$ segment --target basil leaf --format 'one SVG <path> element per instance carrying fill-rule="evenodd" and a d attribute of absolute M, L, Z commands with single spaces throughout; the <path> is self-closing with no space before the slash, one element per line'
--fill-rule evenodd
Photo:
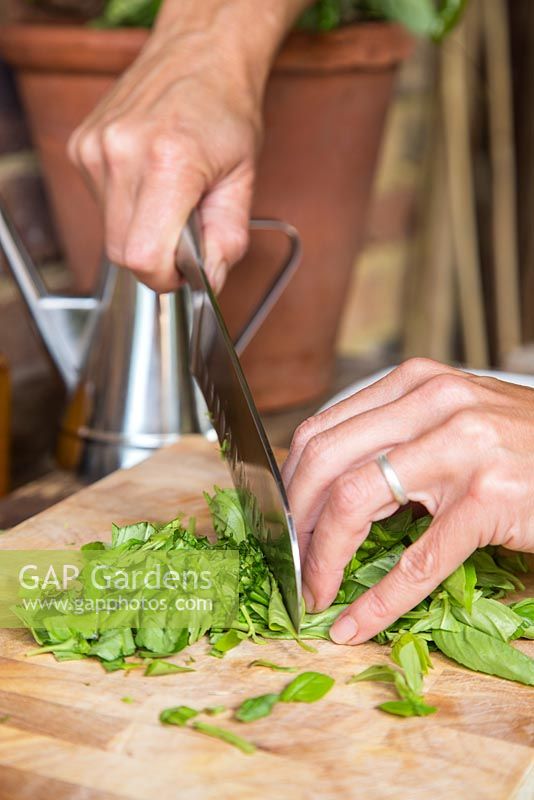
<path fill-rule="evenodd" d="M 144 668 L 146 663 L 142 662 L 127 662 L 120 658 L 113 661 L 101 661 L 102 667 L 108 672 L 112 672 L 120 670 L 127 671 L 131 671 L 129 670 Z"/>
<path fill-rule="evenodd" d="M 376 559 L 358 568 L 350 577 L 365 587 L 370 588 L 376 584 L 391 571 L 398 561 L 406 548 L 401 544 L 397 544 Z"/>
<path fill-rule="evenodd" d="M 534 660 L 510 645 L 475 629 L 462 625 L 459 631 L 444 631 L 436 630 L 432 632 L 433 639 L 438 648 L 448 657 L 473 670 L 530 685 L 534 685 Z"/>
<path fill-rule="evenodd" d="M 175 654 L 184 649 L 188 646 L 190 638 L 190 631 L 185 628 L 180 630 L 160 628 L 153 626 L 138 628 L 135 638 L 135 644 L 143 654 L 150 656 L 160 656 L 164 657 Z"/>
<path fill-rule="evenodd" d="M 415 702 L 410 699 L 403 699 L 405 700 L 389 701 L 383 703 L 378 706 L 379 709 L 390 714 L 404 717 L 423 716 L 429 715 L 435 713 L 437 709 L 422 702 L 423 701 Z"/>
<path fill-rule="evenodd" d="M 314 614 L 309 613 L 305 614 L 301 624 L 301 635 L 304 639 L 319 638 L 330 641 L 329 629 L 337 617 L 349 605 L 345 603 L 337 603 L 329 608 L 321 612 Z M 362 592 L 367 589 L 362 588 Z"/>
<path fill-rule="evenodd" d="M 268 626 L 270 630 L 277 631 L 287 631 L 295 638 L 297 638 L 297 634 L 286 609 L 279 589 L 274 578 L 271 578 L 271 594 L 268 609 Z"/>
<path fill-rule="evenodd" d="M 92 541 L 94 542 L 89 542 L 85 544 L 80 547 L 80 551 L 106 550 L 107 548 L 106 544 L 100 541 Z"/>
<path fill-rule="evenodd" d="M 392 647 L 392 658 L 397 664 L 403 668 L 407 684 L 412 692 L 418 694 L 422 691 L 423 676 L 431 665 L 427 644 L 425 640 L 416 636 L 412 633 L 406 633 L 399 636 Z"/>
<path fill-rule="evenodd" d="M 188 721 L 198 715 L 198 711 L 189 707 L 181 705 L 183 706 L 170 707 L 162 711 L 159 716 L 160 721 L 165 724 L 170 724 L 184 727 Z"/>
<path fill-rule="evenodd" d="M 285 666 L 261 659 L 258 659 L 251 662 L 247 667 L 262 667 L 270 669 L 275 671 L 288 672 L 294 672 L 298 671 L 298 667 Z"/>
<path fill-rule="evenodd" d="M 529 572 L 528 565 L 526 561 L 524 553 L 517 552 L 504 555 L 498 551 L 495 556 L 495 560 L 498 565 L 507 571 L 524 573 L 525 574 Z"/>
<path fill-rule="evenodd" d="M 493 599 L 481 597 L 474 603 L 470 614 L 466 609 L 452 606 L 452 613 L 458 621 L 489 635 L 507 642 L 514 637 L 522 622 L 521 617 L 509 607 Z"/>
<path fill-rule="evenodd" d="M 471 559 L 468 559 L 455 570 L 442 584 L 444 588 L 453 598 L 457 603 L 471 612 L 475 588 L 477 580 L 477 576 L 475 567 Z"/>
<path fill-rule="evenodd" d="M 227 652 L 236 647 L 247 637 L 243 632 L 234 629 L 230 629 L 215 641 L 209 653 L 209 654 L 218 658 L 222 658 Z"/>
<path fill-rule="evenodd" d="M 158 676 L 170 674 L 189 672 L 194 672 L 195 670 L 189 667 L 180 666 L 168 661 L 164 661 L 159 659 L 154 659 L 147 667 L 144 673 L 145 676 Z"/>
<path fill-rule="evenodd" d="M 239 749 L 246 754 L 251 754 L 255 752 L 257 748 L 253 743 L 246 740 L 230 731 L 201 722 L 195 722 L 192 726 L 194 729 L 204 734 L 221 740 Z"/>
<path fill-rule="evenodd" d="M 386 665 L 375 665 L 369 667 L 360 673 L 352 676 L 347 680 L 347 684 L 363 681 L 373 681 L 389 683 L 395 683 L 396 670 Z"/>
<path fill-rule="evenodd" d="M 249 536 L 247 522 L 237 490 L 233 489 L 222 490 L 215 486 L 216 490 L 213 496 L 205 495 L 212 518 L 213 526 L 220 540 L 230 540 L 237 544 L 247 541 Z"/>
<path fill-rule="evenodd" d="M 484 591 L 494 595 L 500 590 L 505 593 L 515 589 L 524 590 L 524 586 L 514 573 L 499 566 L 487 549 L 481 549 L 474 552 L 470 558 L 475 568 L 477 575 L 477 586 L 483 589 Z"/>
<path fill-rule="evenodd" d="M 248 723 L 267 716 L 270 714 L 275 705 L 279 700 L 279 695 L 275 694 L 265 694 L 256 697 L 250 698 L 244 701 L 235 712 L 235 718 L 241 722 Z"/>
<path fill-rule="evenodd" d="M 105 661 L 114 661 L 123 656 L 132 655 L 135 651 L 135 644 L 130 629 L 114 629 L 101 632 L 98 640 L 90 648 L 89 654 L 96 656 Z"/>
<path fill-rule="evenodd" d="M 522 625 L 520 633 L 521 637 L 530 639 L 534 639 L 534 598 L 528 598 L 510 605 L 509 607 L 514 613 L 520 617 L 522 621 Z"/>
<path fill-rule="evenodd" d="M 526 598 L 522 600 L 514 603 L 507 607 L 515 613 L 528 620 L 534 624 L 534 598 Z"/>
<path fill-rule="evenodd" d="M 413 543 L 419 539 L 428 529 L 432 522 L 432 518 L 429 514 L 414 520 L 407 533 L 411 543 Z"/>
<path fill-rule="evenodd" d="M 133 540 L 140 542 L 145 542 L 154 533 L 155 529 L 151 523 L 145 521 L 120 527 L 112 523 L 112 536 L 111 547 L 115 548 Z"/>
<path fill-rule="evenodd" d="M 285 687 L 280 696 L 281 702 L 316 702 L 327 694 L 335 683 L 334 679 L 327 675 L 316 672 L 304 672 L 299 675 Z"/>

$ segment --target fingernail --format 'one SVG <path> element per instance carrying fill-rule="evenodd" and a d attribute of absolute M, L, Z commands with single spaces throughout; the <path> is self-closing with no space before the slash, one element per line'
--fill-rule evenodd
<path fill-rule="evenodd" d="M 339 617 L 330 629 L 330 637 L 335 643 L 342 644 L 346 644 L 355 637 L 358 632 L 358 625 L 351 615 L 348 614 L 344 616 Z"/>
<path fill-rule="evenodd" d="M 215 268 L 211 269 L 209 275 L 213 290 L 215 294 L 219 294 L 223 287 L 227 274 L 228 269 L 228 265 L 226 261 L 221 261 Z"/>
<path fill-rule="evenodd" d="M 315 600 L 311 592 L 307 586 L 303 583 L 302 592 L 303 597 L 305 604 L 305 608 L 308 613 L 312 613 L 314 609 L 315 604 Z"/>

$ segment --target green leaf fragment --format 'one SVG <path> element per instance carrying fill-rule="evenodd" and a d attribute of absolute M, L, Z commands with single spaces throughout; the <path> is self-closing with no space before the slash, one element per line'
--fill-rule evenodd
<path fill-rule="evenodd" d="M 421 701 L 416 701 L 412 699 L 404 699 L 396 701 L 386 701 L 378 706 L 379 709 L 387 713 L 403 717 L 426 716 L 435 713 L 438 708 L 428 705 Z"/>
<path fill-rule="evenodd" d="M 112 672 L 121 670 L 124 671 L 130 671 L 136 669 L 145 668 L 146 665 L 145 662 L 129 662 L 125 661 L 121 658 L 111 661 L 105 661 L 103 659 L 100 663 L 106 672 Z"/>
<path fill-rule="evenodd" d="M 235 712 L 235 718 L 241 722 L 248 723 L 269 715 L 280 698 L 279 694 L 266 694 L 250 698 L 244 701 Z"/>
<path fill-rule="evenodd" d="M 258 659 L 251 662 L 247 667 L 263 667 L 271 670 L 290 673 L 298 671 L 298 667 L 294 666 L 293 667 L 280 665 L 266 660 Z"/>
<path fill-rule="evenodd" d="M 189 667 L 181 666 L 168 661 L 164 661 L 160 659 L 154 659 L 146 668 L 144 675 L 147 676 L 159 676 L 180 673 L 184 673 L 195 672 L 195 670 Z"/>
<path fill-rule="evenodd" d="M 369 667 L 361 672 L 350 677 L 346 682 L 348 684 L 366 681 L 391 683 L 395 683 L 395 677 L 398 671 L 386 665 L 375 665 Z"/>
<path fill-rule="evenodd" d="M 470 557 L 454 571 L 442 584 L 444 588 L 453 598 L 458 604 L 462 606 L 469 612 L 471 612 L 477 578 L 476 569 L 474 563 Z"/>
<path fill-rule="evenodd" d="M 421 693 L 423 675 L 427 673 L 431 663 L 427 643 L 421 636 L 417 636 L 410 632 L 399 635 L 395 641 L 392 648 L 392 658 L 397 664 L 403 668 L 405 679 L 411 691 L 416 694 Z"/>
<path fill-rule="evenodd" d="M 508 608 L 521 619 L 521 630 L 520 634 L 523 638 L 534 639 L 534 598 L 527 598 L 523 600 L 510 605 Z"/>
<path fill-rule="evenodd" d="M 136 649 L 134 640 L 130 628 L 122 628 L 124 629 L 110 630 L 102 632 L 98 640 L 91 647 L 89 651 L 89 655 L 96 656 L 104 661 L 114 661 L 123 656 L 132 655 Z"/>
<path fill-rule="evenodd" d="M 246 754 L 251 754 L 255 752 L 257 748 L 253 743 L 230 731 L 200 721 L 192 723 L 192 727 L 199 732 L 214 738 L 219 739 L 237 748 Z"/>
<path fill-rule="evenodd" d="M 225 654 L 239 645 L 246 638 L 246 634 L 240 631 L 234 629 L 230 629 L 216 640 L 211 649 L 209 655 L 219 658 L 223 658 Z"/>
<path fill-rule="evenodd" d="M 172 725 L 183 727 L 191 719 L 197 716 L 200 712 L 187 706 L 181 705 L 182 706 L 171 707 L 164 710 L 160 713 L 159 718 L 162 723 Z"/>
<path fill-rule="evenodd" d="M 226 706 L 222 705 L 207 707 L 203 709 L 203 713 L 205 713 L 210 716 L 216 716 L 223 713 L 227 710 Z"/>

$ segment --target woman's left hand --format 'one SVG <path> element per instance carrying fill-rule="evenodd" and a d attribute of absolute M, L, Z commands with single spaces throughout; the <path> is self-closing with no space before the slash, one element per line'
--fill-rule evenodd
<path fill-rule="evenodd" d="M 401 365 L 377 383 L 303 423 L 295 433 L 283 474 L 299 537 L 303 566 L 304 595 L 308 611 L 319 611 L 331 605 L 342 581 L 344 567 L 368 534 L 372 522 L 386 517 L 399 508 L 375 459 L 385 452 L 409 499 L 424 505 L 435 518 L 425 535 L 407 549 L 390 573 L 343 612 L 331 628 L 331 638 L 338 643 L 358 644 L 372 637 L 423 600 L 476 549 L 491 544 L 534 553 L 534 390 L 467 373 L 424 359 L 412 359 Z"/>

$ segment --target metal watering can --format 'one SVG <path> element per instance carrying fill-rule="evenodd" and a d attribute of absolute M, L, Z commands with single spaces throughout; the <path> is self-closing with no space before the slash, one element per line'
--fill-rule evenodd
<path fill-rule="evenodd" d="M 62 423 L 57 456 L 63 466 L 76 469 L 83 479 L 93 481 L 119 468 L 127 468 L 141 461 L 157 449 L 176 441 L 184 434 L 197 433 L 216 440 L 202 396 L 189 369 L 190 293 L 187 285 L 176 292 L 159 295 L 142 284 L 127 270 L 118 269 L 105 260 L 98 291 L 91 297 L 72 297 L 51 295 L 0 203 L 0 246 L 37 330 L 67 389 L 69 401 Z M 290 240 L 290 251 L 287 259 L 235 341 L 236 350 L 240 355 L 283 291 L 298 264 L 300 256 L 300 239 L 292 226 L 278 220 L 251 220 L 250 228 L 282 232 Z M 192 216 L 182 234 L 201 254 L 203 245 L 198 239 L 198 228 Z"/>

